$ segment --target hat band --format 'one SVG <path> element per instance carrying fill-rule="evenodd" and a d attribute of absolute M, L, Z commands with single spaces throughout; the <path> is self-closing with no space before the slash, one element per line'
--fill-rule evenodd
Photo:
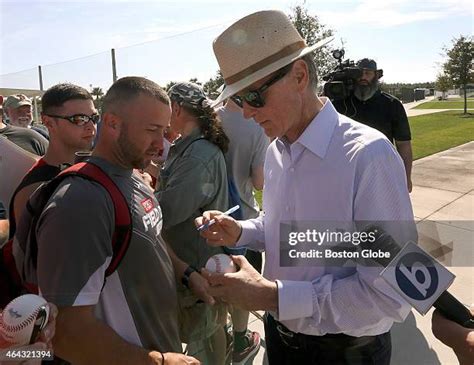
<path fill-rule="evenodd" d="M 239 81 L 250 75 L 255 72 L 273 63 L 284 57 L 288 56 L 297 51 L 306 47 L 306 44 L 304 40 L 288 45 L 278 52 L 262 60 L 231 76 L 224 78 L 226 85 L 230 85 Z"/>

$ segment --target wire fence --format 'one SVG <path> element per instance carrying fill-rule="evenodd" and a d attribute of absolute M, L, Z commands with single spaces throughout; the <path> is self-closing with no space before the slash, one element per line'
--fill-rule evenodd
<path fill-rule="evenodd" d="M 0 75 L 0 87 L 4 88 L 21 89 L 39 89 L 39 81 L 38 68 L 32 68 L 25 70 L 8 74 Z"/>
<path fill-rule="evenodd" d="M 216 36 L 226 28 L 228 24 L 218 24 L 204 28 L 144 43 L 106 51 L 96 54 L 72 60 L 33 68 L 17 72 L 0 75 L 0 88 L 17 89 L 44 90 L 58 83 L 65 82 L 73 83 L 90 90 L 94 87 L 101 87 L 105 93 L 114 80 L 113 53 L 115 53 L 115 71 L 118 78 L 125 76 L 142 76 L 152 80 L 163 86 L 172 81 L 181 81 L 195 78 L 204 82 L 215 74 L 209 74 L 209 68 L 217 72 L 218 66 L 212 51 L 212 43 Z"/>

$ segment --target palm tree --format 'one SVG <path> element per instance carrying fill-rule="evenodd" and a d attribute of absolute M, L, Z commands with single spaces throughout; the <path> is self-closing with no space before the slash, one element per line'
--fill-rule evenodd
<path fill-rule="evenodd" d="M 95 97 L 94 102 L 95 107 L 100 111 L 102 107 L 102 102 L 104 94 L 104 93 L 101 87 L 92 87 L 92 85 L 90 85 L 91 87 L 91 92 L 90 92 L 93 97 Z"/>
<path fill-rule="evenodd" d="M 95 98 L 95 100 L 97 100 L 101 98 L 104 94 L 102 88 L 98 87 L 93 87 L 91 93 Z"/>

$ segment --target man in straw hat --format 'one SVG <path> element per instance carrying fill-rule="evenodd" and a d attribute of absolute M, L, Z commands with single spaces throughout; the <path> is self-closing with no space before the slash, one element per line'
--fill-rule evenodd
<path fill-rule="evenodd" d="M 212 285 L 211 292 L 215 297 L 249 310 L 266 310 L 265 331 L 269 364 L 311 363 L 316 364 L 359 364 L 364 363 L 389 364 L 391 351 L 390 329 L 394 321 L 403 321 L 410 309 L 409 305 L 379 277 L 381 268 L 357 265 L 352 267 L 313 265 L 310 260 L 293 260 L 290 264 L 282 265 L 284 250 L 280 250 L 279 242 L 286 239 L 280 232 L 282 222 L 288 221 L 297 227 L 304 221 L 318 222 L 335 221 L 339 224 L 363 220 L 408 221 L 413 227 L 413 215 L 401 159 L 387 139 L 379 132 L 337 113 L 330 101 L 316 95 L 316 70 L 311 53 L 327 43 L 327 39 L 311 47 L 307 46 L 287 16 L 279 11 L 262 11 L 247 16 L 229 27 L 214 41 L 214 51 L 227 86 L 215 103 L 231 98 L 242 105 L 245 118 L 254 118 L 268 136 L 275 139 L 268 148 L 264 168 L 264 217 L 239 222 L 216 211 L 207 211 L 195 221 L 200 225 L 215 217 L 217 222 L 202 233 L 210 245 L 244 246 L 256 250 L 266 250 L 264 277 L 254 270 L 243 256 L 234 256 L 233 260 L 240 268 L 239 272 L 225 275 L 204 273 Z"/>

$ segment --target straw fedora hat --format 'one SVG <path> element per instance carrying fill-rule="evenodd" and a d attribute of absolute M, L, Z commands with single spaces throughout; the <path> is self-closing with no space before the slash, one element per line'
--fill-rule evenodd
<path fill-rule="evenodd" d="M 213 103 L 213 106 L 218 105 L 226 99 L 266 76 L 330 42 L 335 37 L 328 37 L 314 45 L 309 47 L 301 36 L 288 17 L 281 11 L 270 10 L 253 13 L 239 20 L 224 31 L 213 43 L 213 49 L 226 85 L 225 89 Z"/>

